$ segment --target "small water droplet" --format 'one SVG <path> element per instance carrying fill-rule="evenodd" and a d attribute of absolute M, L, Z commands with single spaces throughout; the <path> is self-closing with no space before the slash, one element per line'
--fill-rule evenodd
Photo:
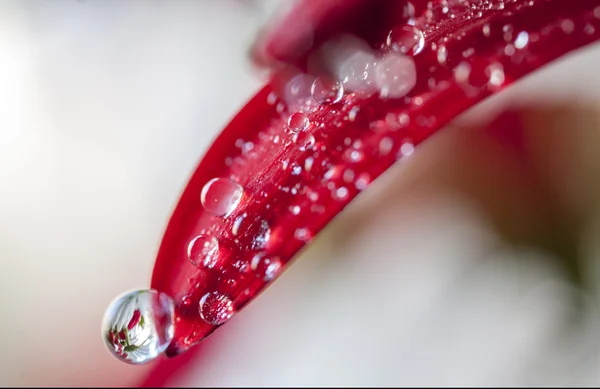
<path fill-rule="evenodd" d="M 343 85 L 337 81 L 328 79 L 323 77 L 318 77 L 314 82 L 311 88 L 311 92 L 313 97 L 318 103 L 323 104 L 333 104 L 338 102 L 342 99 L 344 91 Z"/>
<path fill-rule="evenodd" d="M 266 220 L 261 220 L 257 230 L 253 237 L 250 249 L 261 249 L 267 246 L 270 239 L 271 234 L 271 230 L 269 225 Z"/>
<path fill-rule="evenodd" d="M 223 324 L 231 318 L 235 312 L 233 303 L 227 295 L 216 292 L 208 292 L 200 299 L 199 308 L 199 312 L 202 319 L 206 322 L 213 325 L 219 325 Z"/>
<path fill-rule="evenodd" d="M 414 153 L 414 144 L 410 141 L 404 141 L 399 150 L 398 154 L 398 158 L 409 156 Z"/>
<path fill-rule="evenodd" d="M 348 161 L 353 163 L 360 162 L 364 158 L 364 154 L 363 151 L 356 149 L 348 148 L 344 153 L 344 159 Z"/>
<path fill-rule="evenodd" d="M 388 35 L 386 43 L 389 48 L 400 53 L 414 56 L 418 54 L 423 50 L 425 42 L 424 35 L 422 31 L 414 26 L 410 25 L 405 25 L 393 28 Z"/>
<path fill-rule="evenodd" d="M 385 55 L 377 64 L 375 70 L 375 82 L 380 91 L 381 97 L 398 98 L 404 96 L 416 85 L 416 70 L 414 62 L 412 58 L 392 52 Z"/>
<path fill-rule="evenodd" d="M 186 295 L 182 299 L 182 304 L 187 307 L 188 306 L 190 306 L 192 302 L 192 298 L 191 297 Z"/>
<path fill-rule="evenodd" d="M 294 135 L 294 143 L 297 144 L 300 150 L 303 151 L 309 150 L 313 148 L 316 142 L 316 141 L 313 135 L 308 132 L 302 132 Z"/>
<path fill-rule="evenodd" d="M 526 47 L 529 41 L 529 34 L 525 31 L 523 31 L 518 34 L 516 40 L 515 38 L 514 46 L 518 49 L 522 49 Z"/>
<path fill-rule="evenodd" d="M 202 189 L 201 194 L 201 203 L 206 210 L 217 216 L 226 217 L 235 210 L 241 200 L 243 193 L 243 187 L 233 180 L 225 178 L 214 178 L 206 183 Z"/>
<path fill-rule="evenodd" d="M 273 280 L 280 272 L 282 267 L 282 263 L 279 257 L 275 256 L 273 257 L 267 256 L 263 253 L 260 253 L 253 256 L 251 263 L 251 268 L 255 273 L 257 277 L 262 279 L 267 282 Z"/>
<path fill-rule="evenodd" d="M 442 44 L 443 45 L 440 45 L 437 51 L 437 58 L 438 62 L 440 65 L 444 65 L 446 63 L 448 55 L 448 52 L 446 46 Z"/>
<path fill-rule="evenodd" d="M 355 183 L 355 186 L 357 190 L 365 190 L 368 186 L 370 182 L 370 176 L 366 173 L 361 173 L 357 179 Z"/>
<path fill-rule="evenodd" d="M 337 200 L 344 200 L 348 197 L 349 193 L 348 189 L 344 187 L 340 187 L 333 191 L 333 197 Z"/>
<path fill-rule="evenodd" d="M 360 108 L 359 106 L 355 106 L 349 111 L 348 116 L 348 120 L 351 121 L 355 121 L 357 115 L 360 110 Z"/>
<path fill-rule="evenodd" d="M 561 21 L 561 28 L 566 34 L 570 34 L 574 32 L 575 26 L 573 21 L 569 19 L 568 19 Z"/>
<path fill-rule="evenodd" d="M 200 234 L 190 241 L 187 252 L 189 260 L 194 266 L 202 268 L 213 268 L 217 263 L 217 254 L 219 246 L 218 240 L 214 236 L 207 234 Z"/>
<path fill-rule="evenodd" d="M 288 120 L 288 129 L 293 132 L 297 133 L 305 130 L 309 127 L 310 121 L 307 116 L 301 113 L 293 113 Z"/>
<path fill-rule="evenodd" d="M 394 144 L 392 139 L 389 137 L 385 137 L 383 138 L 382 138 L 379 145 L 379 149 L 380 155 L 384 156 L 390 153 L 392 149 Z"/>
<path fill-rule="evenodd" d="M 310 231 L 306 228 L 298 228 L 297 230 L 296 228 L 294 235 L 295 239 L 305 242 L 306 242 L 310 241 L 312 237 Z"/>
<path fill-rule="evenodd" d="M 490 31 L 490 26 L 488 23 L 484 24 L 483 29 L 483 31 L 482 29 L 484 36 L 489 37 L 490 35 L 491 29 Z"/>
<path fill-rule="evenodd" d="M 105 313 L 102 326 L 103 337 L 108 348 L 114 356 L 123 361 L 132 364 L 141 364 L 151 361 L 165 351 L 173 338 L 174 332 L 174 301 L 167 295 L 154 290 L 136 290 L 122 295 L 112 301 Z"/>

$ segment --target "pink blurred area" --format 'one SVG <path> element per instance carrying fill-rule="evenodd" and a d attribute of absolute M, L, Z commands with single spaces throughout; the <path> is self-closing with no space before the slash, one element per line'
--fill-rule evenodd
<path fill-rule="evenodd" d="M 600 320 L 597 301 L 600 249 L 599 177 L 600 117 L 600 48 L 596 45 L 569 56 L 498 95 L 463 117 L 393 169 L 333 222 L 268 290 L 186 358 L 186 365 L 164 383 L 175 386 L 202 386 L 587 385 L 599 385 Z M 0 323 L 0 386 L 115 386 L 139 384 L 154 366 L 134 367 L 120 363 L 107 352 L 100 336 L 100 322 L 108 302 L 125 290 L 147 286 L 162 232 L 187 178 L 212 139 L 263 82 L 248 60 L 252 40 L 281 1 L 35 1 L 0 2 L 0 295 L 4 314 Z M 498 131 L 482 129 L 507 106 L 528 105 L 538 104 Z M 569 281 L 559 263 L 575 251 L 588 287 Z"/>

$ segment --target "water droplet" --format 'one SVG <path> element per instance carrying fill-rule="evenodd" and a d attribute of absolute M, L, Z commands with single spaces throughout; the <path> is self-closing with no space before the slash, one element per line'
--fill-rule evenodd
<path fill-rule="evenodd" d="M 516 40 L 515 38 L 514 46 L 518 49 L 522 49 L 526 47 L 529 41 L 529 34 L 525 31 L 523 31 L 518 34 Z"/>
<path fill-rule="evenodd" d="M 483 32 L 484 36 L 489 37 L 491 32 L 490 30 L 490 26 L 487 22 L 483 27 Z"/>
<path fill-rule="evenodd" d="M 219 246 L 218 240 L 214 236 L 207 234 L 200 234 L 190 241 L 187 252 L 190 261 L 195 267 L 213 268 L 217 263 L 217 254 Z"/>
<path fill-rule="evenodd" d="M 243 187 L 233 180 L 225 178 L 214 178 L 205 184 L 201 192 L 201 203 L 206 210 L 217 216 L 227 216 L 235 210 L 241 200 L 243 193 Z"/>
<path fill-rule="evenodd" d="M 356 189 L 361 190 L 365 190 L 368 186 L 370 182 L 370 176 L 366 173 L 361 173 L 357 179 L 355 183 L 355 185 Z"/>
<path fill-rule="evenodd" d="M 388 35 L 386 43 L 389 48 L 400 53 L 410 55 L 417 55 L 423 50 L 425 42 L 424 35 L 422 31 L 414 26 L 410 25 L 405 25 L 393 28 Z"/>
<path fill-rule="evenodd" d="M 114 356 L 123 361 L 132 364 L 141 364 L 151 361 L 165 351 L 173 338 L 174 332 L 174 301 L 167 295 L 154 290 L 136 290 L 117 297 L 109 306 L 104 315 L 102 327 L 103 337 L 108 348 Z"/>
<path fill-rule="evenodd" d="M 293 113 L 288 120 L 288 129 L 293 132 L 297 133 L 305 130 L 309 127 L 310 121 L 307 116 L 301 113 Z"/>
<path fill-rule="evenodd" d="M 266 247 L 270 239 L 271 234 L 271 230 L 269 225 L 266 220 L 261 220 L 259 224 L 256 232 L 253 237 L 250 247 L 252 250 L 259 249 Z"/>
<path fill-rule="evenodd" d="M 383 138 L 382 138 L 379 145 L 379 149 L 380 155 L 384 156 L 390 153 L 392 149 L 394 144 L 392 139 L 389 137 L 385 137 Z"/>
<path fill-rule="evenodd" d="M 343 200 L 347 198 L 349 194 L 349 193 L 348 189 L 344 187 L 341 187 L 333 191 L 333 197 L 337 200 Z"/>
<path fill-rule="evenodd" d="M 306 228 L 299 228 L 295 230 L 294 237 L 298 240 L 305 242 L 306 242 L 310 241 L 312 237 L 310 231 Z"/>
<path fill-rule="evenodd" d="M 354 121 L 355 121 L 357 115 L 360 110 L 360 108 L 359 106 L 355 106 L 349 111 L 348 116 L 348 120 L 353 122 Z"/>
<path fill-rule="evenodd" d="M 342 99 L 344 91 L 342 84 L 336 81 L 321 77 L 315 80 L 311 88 L 311 92 L 313 97 L 318 103 L 323 104 L 333 104 L 338 102 Z"/>
<path fill-rule="evenodd" d="M 440 45 L 437 51 L 437 58 L 438 62 L 440 65 L 444 65 L 446 63 L 448 55 L 448 53 L 447 49 L 445 45 Z"/>
<path fill-rule="evenodd" d="M 570 34 L 574 31 L 575 27 L 574 23 L 572 20 L 568 19 L 561 21 L 561 28 L 566 34 Z"/>
<path fill-rule="evenodd" d="M 363 151 L 356 149 L 348 148 L 344 153 L 344 159 L 348 161 L 353 163 L 360 162 L 364 158 L 364 154 Z"/>
<path fill-rule="evenodd" d="M 375 70 L 375 82 L 380 91 L 381 97 L 397 98 L 405 96 L 416 84 L 416 69 L 413 59 L 404 55 L 393 53 L 387 53 L 377 64 Z"/>
<path fill-rule="evenodd" d="M 206 322 L 213 325 L 221 325 L 230 319 L 235 312 L 233 303 L 227 295 L 216 292 L 208 292 L 200 299 L 199 308 L 199 312 L 202 319 Z"/>
<path fill-rule="evenodd" d="M 313 148 L 316 142 L 316 141 L 313 135 L 308 132 L 302 132 L 294 135 L 294 143 L 297 144 L 300 150 L 303 151 L 309 150 Z"/>
<path fill-rule="evenodd" d="M 405 157 L 410 155 L 413 154 L 414 150 L 414 144 L 410 141 L 405 141 L 401 146 L 398 153 L 398 158 Z"/>
<path fill-rule="evenodd" d="M 262 279 L 267 282 L 273 280 L 280 272 L 282 267 L 282 263 L 279 257 L 276 256 L 272 257 L 266 256 L 263 252 L 255 255 L 252 259 L 251 264 L 251 269 L 255 272 L 256 276 Z"/>

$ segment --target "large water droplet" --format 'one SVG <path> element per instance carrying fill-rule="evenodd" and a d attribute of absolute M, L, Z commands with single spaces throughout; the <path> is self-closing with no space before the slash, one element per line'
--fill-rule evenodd
<path fill-rule="evenodd" d="M 236 209 L 243 195 L 243 187 L 233 180 L 225 178 L 214 178 L 205 184 L 201 192 L 201 202 L 203 206 L 207 211 L 212 213 L 217 216 L 227 216 Z"/>
<path fill-rule="evenodd" d="M 334 80 L 322 77 L 318 77 L 314 82 L 312 86 L 311 91 L 313 97 L 318 103 L 323 104 L 333 104 L 339 102 L 343 96 L 344 90 L 342 84 Z"/>
<path fill-rule="evenodd" d="M 165 351 L 173 338 L 174 332 L 174 302 L 168 295 L 152 290 L 136 290 L 117 297 L 109 306 L 104 315 L 102 326 L 102 334 L 108 348 L 114 356 L 123 361 L 132 364 L 141 364 L 151 361 Z"/>
<path fill-rule="evenodd" d="M 307 116 L 301 113 L 293 113 L 288 119 L 288 129 L 293 132 L 297 133 L 305 130 L 310 126 L 310 122 Z"/>
<path fill-rule="evenodd" d="M 231 318 L 235 312 L 233 303 L 227 295 L 216 292 L 209 292 L 200 299 L 199 308 L 199 312 L 202 319 L 208 323 L 214 325 L 221 325 Z"/>
<path fill-rule="evenodd" d="M 425 42 L 424 35 L 422 31 L 414 26 L 410 25 L 405 25 L 393 28 L 388 35 L 386 43 L 389 48 L 397 52 L 408 55 L 417 55 L 423 50 Z"/>
<path fill-rule="evenodd" d="M 187 252 L 190 262 L 197 267 L 212 268 L 216 265 L 218 259 L 217 254 L 219 246 L 218 240 L 210 234 L 200 234 L 190 241 Z"/>
<path fill-rule="evenodd" d="M 397 98 L 404 96 L 416 85 L 416 69 L 413 59 L 404 55 L 391 52 L 385 55 L 380 62 L 378 62 L 375 68 L 375 81 L 382 97 Z"/>

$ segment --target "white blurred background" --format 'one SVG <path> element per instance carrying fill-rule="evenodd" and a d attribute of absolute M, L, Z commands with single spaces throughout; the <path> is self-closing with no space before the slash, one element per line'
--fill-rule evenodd
<path fill-rule="evenodd" d="M 576 250 L 585 278 L 593 281 L 600 253 L 600 218 L 596 217 L 600 110 L 600 47 L 594 46 L 560 61 L 472 111 L 380 181 L 333 223 L 274 285 L 203 344 L 202 357 L 168 382 L 172 385 L 195 386 L 352 385 L 600 385 L 600 318 L 594 286 L 584 292 L 562 275 L 558 257 Z M 124 365 L 109 355 L 100 337 L 100 321 L 108 302 L 125 290 L 147 286 L 164 227 L 186 181 L 211 140 L 263 83 L 247 59 L 249 46 L 280 1 L 223 0 L 219 1 L 0 0 L 0 305 L 0 385 L 55 386 L 136 385 L 149 369 Z M 531 142 L 543 166 L 551 166 L 545 174 L 560 199 L 560 207 L 536 208 L 540 192 L 519 183 L 520 171 L 513 157 L 476 132 L 463 129 L 516 101 L 528 102 L 537 98 L 577 107 L 582 100 L 589 102 L 584 110 L 570 109 L 531 132 Z M 561 229 L 573 213 L 587 215 L 563 251 L 542 250 L 531 236 Z M 498 154 L 489 164 L 477 167 L 479 147 Z M 524 227 L 518 245 L 506 237 L 513 226 Z M 561 213 L 549 228 L 546 216 L 558 208 Z M 505 224 L 495 222 L 496 214 L 509 215 Z"/>

